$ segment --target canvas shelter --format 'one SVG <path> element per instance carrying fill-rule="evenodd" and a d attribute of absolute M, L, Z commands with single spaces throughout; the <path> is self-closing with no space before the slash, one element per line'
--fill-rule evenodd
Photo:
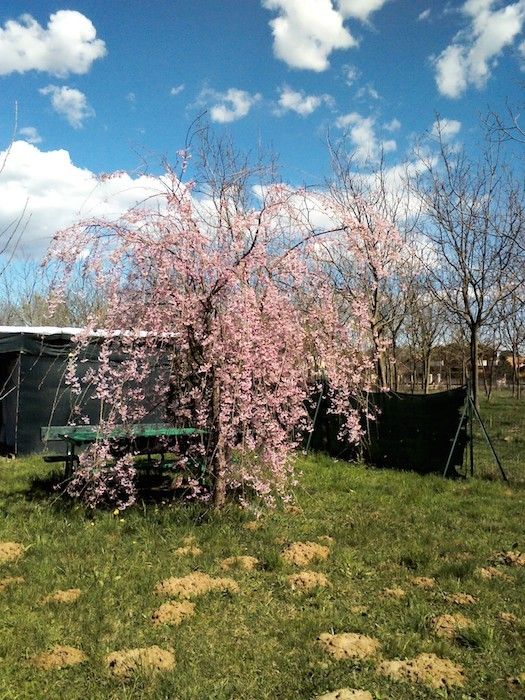
<path fill-rule="evenodd" d="M 79 420 L 73 413 L 74 403 L 80 403 L 83 416 L 87 416 L 91 424 L 98 424 L 100 420 L 100 403 L 92 397 L 89 388 L 84 390 L 80 397 L 74 397 L 65 379 L 68 359 L 74 347 L 73 337 L 81 330 L 76 328 L 40 327 L 0 327 L 0 455 L 25 455 L 42 451 L 43 447 L 40 437 L 40 428 L 44 426 L 66 425 L 73 419 Z M 83 374 L 97 365 L 100 343 L 105 333 L 94 337 L 82 354 L 78 369 Z M 111 362 L 120 362 L 122 357 L 115 353 L 111 357 Z M 159 416 L 151 413 L 151 420 L 158 420 Z"/>
<path fill-rule="evenodd" d="M 47 425 L 65 425 L 72 416 L 73 398 L 65 380 L 68 357 L 73 348 L 72 338 L 79 330 L 75 328 L 37 327 L 5 327 L 0 327 L 0 452 L 5 455 L 25 455 L 43 450 L 40 438 L 40 427 Z M 92 400 L 86 407 L 90 418 L 95 418 L 97 407 Z M 96 351 L 88 364 L 96 361 Z"/>

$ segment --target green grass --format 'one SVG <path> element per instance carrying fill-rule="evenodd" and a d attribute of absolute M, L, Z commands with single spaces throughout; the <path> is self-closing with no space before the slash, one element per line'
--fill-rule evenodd
<path fill-rule="evenodd" d="M 0 541 L 17 541 L 28 547 L 21 560 L 0 565 L 0 577 L 23 576 L 26 582 L 6 589 L 0 596 L 0 699 L 107 700 L 168 700 L 237 699 L 308 700 L 326 691 L 344 687 L 368 689 L 376 700 L 451 698 L 459 700 L 502 700 L 525 697 L 525 688 L 510 690 L 505 679 L 525 671 L 524 568 L 501 567 L 512 580 L 483 580 L 476 570 L 488 564 L 494 551 L 525 548 L 523 518 L 525 500 L 523 438 L 524 413 L 510 399 L 500 398 L 483 413 L 511 478 L 510 485 L 491 479 L 451 481 L 437 477 L 370 469 L 318 457 L 297 459 L 304 474 L 296 494 L 303 513 L 293 514 L 281 510 L 264 514 L 260 530 L 248 531 L 241 526 L 253 516 L 232 506 L 218 514 L 193 506 L 143 504 L 118 517 L 106 511 L 89 514 L 33 487 L 32 480 L 50 473 L 40 458 L 0 462 Z M 380 640 L 384 659 L 405 658 L 430 651 L 464 666 L 467 681 L 463 689 L 438 691 L 377 676 L 374 661 L 333 661 L 319 646 L 315 638 L 324 631 L 364 633 Z M 238 580 L 239 594 L 213 593 L 196 600 L 196 615 L 176 627 L 152 625 L 151 614 L 163 601 L 153 592 L 156 583 L 170 576 L 184 575 L 196 569 Z M 297 570 L 281 561 L 280 553 L 287 542 L 314 540 L 325 534 L 335 538 L 329 559 L 309 567 L 327 574 L 332 586 L 303 595 L 289 590 L 285 576 Z M 113 650 L 152 645 L 173 649 L 178 663 L 173 672 L 157 677 L 138 676 L 126 684 L 113 680 L 104 669 L 103 656 Z M 32 667 L 28 659 L 58 643 L 79 647 L 89 656 L 85 665 L 46 673 Z M 434 616 L 459 612 L 470 618 L 472 624 L 453 640 L 440 639 L 431 631 Z M 256 572 L 222 572 L 219 560 L 238 553 L 256 556 L 262 564 Z M 84 595 L 73 605 L 40 605 L 41 597 L 56 590 L 79 587 Z M 187 535 L 193 535 L 204 554 L 194 558 L 180 558 L 173 553 Z M 479 602 L 463 609 L 446 602 L 445 593 L 471 593 Z M 410 584 L 413 576 L 435 577 L 438 585 L 429 591 Z M 480 444 L 477 474 L 490 476 L 493 468 Z M 401 601 L 382 597 L 383 588 L 401 587 L 408 593 Z M 498 620 L 501 611 L 514 613 L 521 621 L 513 627 Z M 366 614 L 352 611 L 358 604 L 369 608 Z"/>

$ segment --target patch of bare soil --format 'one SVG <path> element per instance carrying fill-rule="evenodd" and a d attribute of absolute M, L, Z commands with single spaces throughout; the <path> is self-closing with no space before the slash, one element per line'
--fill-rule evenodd
<path fill-rule="evenodd" d="M 4 590 L 13 585 L 21 584 L 25 581 L 23 577 L 7 577 L 0 580 L 0 592 L 1 594 Z"/>
<path fill-rule="evenodd" d="M 229 578 L 214 578 L 203 572 L 195 572 L 179 578 L 172 577 L 161 582 L 155 587 L 155 592 L 160 594 L 177 597 L 186 598 L 193 598 L 207 593 L 213 591 L 220 591 L 239 592 L 239 585 L 233 580 Z"/>
<path fill-rule="evenodd" d="M 517 692 L 521 692 L 525 687 L 525 671 L 516 676 L 507 678 L 507 684 L 510 690 Z"/>
<path fill-rule="evenodd" d="M 336 659 L 364 659 L 376 655 L 380 645 L 379 640 L 357 633 L 343 633 L 339 634 L 323 633 L 318 638 L 319 643 L 328 653 Z"/>
<path fill-rule="evenodd" d="M 48 651 L 40 654 L 32 658 L 29 662 L 35 667 L 46 671 L 57 670 L 82 663 L 87 660 L 87 656 L 80 650 L 76 648 L 68 646 L 57 645 Z"/>
<path fill-rule="evenodd" d="M 74 588 L 76 589 L 59 590 L 42 598 L 41 602 L 42 604 L 55 603 L 59 603 L 70 604 L 76 601 L 80 597 L 82 593 L 80 589 Z"/>
<path fill-rule="evenodd" d="M 255 531 L 261 528 L 263 525 L 262 521 L 258 520 L 252 520 L 254 521 L 250 521 L 243 524 L 243 529 L 250 531 Z"/>
<path fill-rule="evenodd" d="M 398 600 L 402 599 L 406 596 L 406 592 L 402 589 L 397 587 L 395 588 L 384 588 L 381 594 L 383 598 L 389 598 Z"/>
<path fill-rule="evenodd" d="M 525 553 L 522 553 L 516 550 L 512 550 L 514 551 L 499 552 L 494 555 L 493 562 L 501 564 L 508 566 L 519 567 L 525 567 Z"/>
<path fill-rule="evenodd" d="M 187 544 L 186 546 L 180 547 L 175 550 L 175 554 L 178 556 L 197 556 L 202 554 L 202 550 L 198 547 L 193 544 Z"/>
<path fill-rule="evenodd" d="M 503 581 L 511 582 L 513 580 L 512 577 L 507 574 L 496 567 L 492 566 L 477 568 L 477 572 L 480 578 L 487 580 L 499 579 Z"/>
<path fill-rule="evenodd" d="M 285 509 L 287 513 L 294 515 L 299 515 L 303 514 L 303 512 L 302 508 L 296 505 L 287 505 Z"/>
<path fill-rule="evenodd" d="M 466 606 L 475 604 L 479 601 L 476 597 L 470 594 L 459 592 L 461 593 L 454 593 L 445 595 L 445 602 L 461 606 Z"/>
<path fill-rule="evenodd" d="M 235 556 L 229 557 L 223 560 L 220 565 L 222 570 L 239 569 L 247 571 L 252 571 L 256 569 L 260 561 L 256 557 L 245 555 Z"/>
<path fill-rule="evenodd" d="M 498 617 L 500 621 L 506 624 L 513 626 L 518 624 L 519 620 L 517 616 L 512 613 L 508 612 L 503 612 L 503 611 L 498 613 Z"/>
<path fill-rule="evenodd" d="M 166 672 L 172 670 L 175 665 L 175 658 L 172 652 L 161 648 L 157 646 L 138 648 L 123 650 L 111 653 L 105 657 L 105 662 L 110 673 L 121 680 L 127 680 L 137 671 L 148 674 L 152 674 L 160 672 Z"/>
<path fill-rule="evenodd" d="M 347 688 L 343 688 L 330 692 L 328 692 L 320 696 L 317 696 L 315 700 L 373 700 L 373 697 L 370 692 L 361 690 Z"/>
<path fill-rule="evenodd" d="M 354 614 L 366 616 L 368 612 L 368 607 L 363 605 L 355 605 L 350 608 L 350 611 Z"/>
<path fill-rule="evenodd" d="M 378 673 L 400 680 L 404 680 L 416 684 L 423 684 L 436 689 L 447 688 L 454 686 L 464 686 L 464 670 L 447 659 L 442 659 L 431 653 L 423 653 L 412 659 L 401 661 L 397 660 L 391 661 L 383 661 L 377 668 Z"/>
<path fill-rule="evenodd" d="M 178 625 L 185 619 L 194 615 L 195 609 L 195 604 L 188 601 L 184 601 L 180 602 L 176 601 L 171 601 L 161 605 L 152 615 L 153 622 L 156 624 L 163 624 Z"/>
<path fill-rule="evenodd" d="M 436 584 L 436 579 L 429 577 L 413 577 L 411 580 L 411 584 L 417 587 L 424 589 L 429 589 L 434 588 Z"/>
<path fill-rule="evenodd" d="M 325 560 L 328 558 L 330 551 L 328 547 L 314 542 L 295 542 L 286 547 L 281 556 L 287 563 L 303 567 L 315 561 Z"/>
<path fill-rule="evenodd" d="M 456 615 L 444 614 L 433 619 L 432 624 L 435 634 L 440 637 L 452 639 L 455 638 L 458 631 L 469 626 L 472 622 L 467 618 L 460 614 Z"/>
<path fill-rule="evenodd" d="M 305 570 L 295 574 L 289 575 L 287 578 L 287 582 L 293 590 L 304 591 L 310 591 L 318 587 L 326 587 L 330 585 L 328 579 L 323 573 Z"/>
<path fill-rule="evenodd" d="M 24 553 L 24 548 L 21 544 L 14 542 L 0 542 L 0 564 L 9 562 L 14 561 L 20 557 Z"/>

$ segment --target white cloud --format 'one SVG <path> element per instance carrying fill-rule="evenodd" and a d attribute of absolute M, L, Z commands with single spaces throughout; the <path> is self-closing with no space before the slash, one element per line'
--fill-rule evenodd
<path fill-rule="evenodd" d="M 214 103 L 210 110 L 210 116 L 212 121 L 219 123 L 229 123 L 245 117 L 253 106 L 262 99 L 259 93 L 253 95 L 245 91 L 235 88 L 231 88 L 223 93 L 208 89 L 203 90 L 200 94 L 198 100 L 200 104 L 213 102 Z"/>
<path fill-rule="evenodd" d="M 170 93 L 171 96 L 176 96 L 182 92 L 185 88 L 185 84 L 180 84 L 177 86 L 175 86 L 171 88 Z"/>
<path fill-rule="evenodd" d="M 93 108 L 88 104 L 86 96 L 79 90 L 65 86 L 48 85 L 48 86 L 39 90 L 42 95 L 50 96 L 52 106 L 55 111 L 66 119 L 73 128 L 77 129 L 82 127 L 84 120 L 95 115 Z"/>
<path fill-rule="evenodd" d="M 274 55 L 292 68 L 307 69 L 319 72 L 326 70 L 329 66 L 328 56 L 336 49 L 347 49 L 357 45 L 357 41 L 343 25 L 344 18 L 333 6 L 331 0 L 261 0 L 266 9 L 279 12 L 279 16 L 269 22 L 274 38 Z"/>
<path fill-rule="evenodd" d="M 71 73 L 84 74 L 88 72 L 93 62 L 106 54 L 105 42 L 96 38 L 96 29 L 90 20 L 78 11 L 61 10 L 50 16 L 47 28 L 43 28 L 30 14 L 24 14 L 18 20 L 8 20 L 0 30 L 0 75 L 7 75 L 15 72 L 22 73 L 32 70 L 50 73 L 58 77 L 64 77 Z"/>
<path fill-rule="evenodd" d="M 381 9 L 382 7 L 388 0 L 336 0 L 341 13 L 345 18 L 354 18 L 367 23 L 371 14 Z"/>
<path fill-rule="evenodd" d="M 364 164 L 372 164 L 378 161 L 382 153 L 387 153 L 396 150 L 397 146 L 396 141 L 392 139 L 386 140 L 379 140 L 375 131 L 375 119 L 372 117 L 364 117 L 358 113 L 353 112 L 348 114 L 338 117 L 336 121 L 336 126 L 346 131 L 347 135 L 354 147 L 354 151 L 353 155 L 357 163 Z"/>
<path fill-rule="evenodd" d="M 126 100 L 131 103 L 134 103 L 136 100 L 136 94 L 133 92 L 128 92 L 126 96 Z"/>
<path fill-rule="evenodd" d="M 355 66 L 350 64 L 343 65 L 343 73 L 346 82 L 349 87 L 360 77 L 360 72 Z"/>
<path fill-rule="evenodd" d="M 401 126 L 401 122 L 396 118 L 394 118 L 388 123 L 384 125 L 384 129 L 390 132 L 398 131 L 399 130 Z"/>
<path fill-rule="evenodd" d="M 36 128 L 31 126 L 21 128 L 18 132 L 20 136 L 24 138 L 25 141 L 32 144 L 38 144 L 42 142 L 42 139 L 38 132 Z"/>
<path fill-rule="evenodd" d="M 452 119 L 441 118 L 433 123 L 430 133 L 433 138 L 440 138 L 444 142 L 449 142 L 458 134 L 462 126 L 460 121 Z"/>
<path fill-rule="evenodd" d="M 427 20 L 430 16 L 431 12 L 431 8 L 427 8 L 418 15 L 418 21 L 423 21 Z"/>
<path fill-rule="evenodd" d="M 364 87 L 362 87 L 357 91 L 356 96 L 357 99 L 372 98 L 370 99 L 376 100 L 380 99 L 380 96 L 377 90 L 372 86 L 372 85 L 368 84 Z"/>
<path fill-rule="evenodd" d="M 88 169 L 78 167 L 72 163 L 69 153 L 65 150 L 44 151 L 24 141 L 14 141 L 7 157 L 0 182 L 0 231 L 9 230 L 26 209 L 22 225 L 24 231 L 21 243 L 27 253 L 37 256 L 44 251 L 56 231 L 86 217 L 102 217 L 115 218 L 137 203 L 159 192 L 158 180 L 141 175 L 134 179 L 125 173 L 103 181 Z M 0 162 L 4 161 L 6 151 L 0 153 Z"/>
<path fill-rule="evenodd" d="M 278 103 L 278 108 L 275 113 L 280 115 L 288 111 L 292 111 L 303 117 L 309 116 L 322 104 L 333 104 L 333 98 L 327 94 L 319 95 L 307 95 L 302 91 L 295 91 L 285 84 L 280 90 L 280 95 Z"/>
<path fill-rule="evenodd" d="M 459 98 L 471 84 L 478 89 L 484 88 L 499 57 L 505 48 L 513 44 L 515 39 L 522 31 L 525 20 L 525 0 L 521 0 L 499 7 L 497 0 L 466 0 L 461 11 L 469 19 L 469 26 L 455 36 L 453 41 L 434 61 L 436 72 L 436 83 L 441 94 L 451 98 Z"/>

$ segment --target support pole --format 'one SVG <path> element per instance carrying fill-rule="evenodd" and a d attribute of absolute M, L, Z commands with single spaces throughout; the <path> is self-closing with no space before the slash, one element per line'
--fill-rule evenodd
<path fill-rule="evenodd" d="M 460 432 L 464 422 L 467 410 L 469 403 L 467 393 L 467 400 L 465 402 L 459 423 L 453 442 L 447 461 L 443 474 L 443 477 L 446 477 L 447 475 L 452 458 L 458 439 Z"/>
<path fill-rule="evenodd" d="M 486 428 L 477 408 L 470 397 L 470 402 L 473 410 L 478 420 L 485 438 L 492 452 L 494 458 L 498 466 L 502 476 L 504 480 L 508 482 L 508 479 L 500 461 Z"/>

